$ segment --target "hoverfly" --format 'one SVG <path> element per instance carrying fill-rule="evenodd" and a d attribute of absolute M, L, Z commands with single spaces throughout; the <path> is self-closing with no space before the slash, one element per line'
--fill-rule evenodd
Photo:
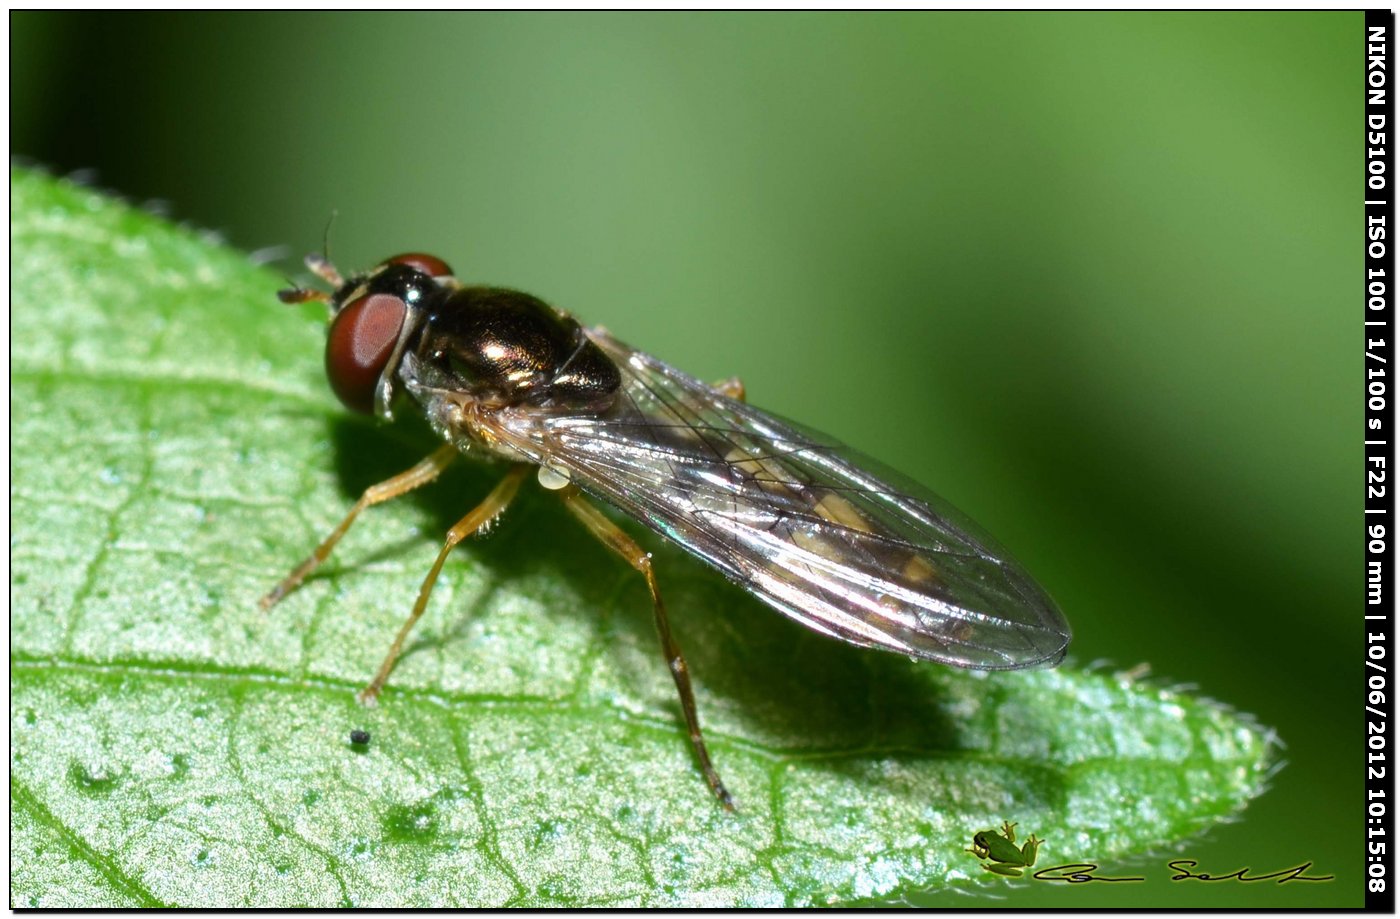
<path fill-rule="evenodd" d="M 325 359 L 330 385 L 347 408 L 390 420 L 397 405 L 410 400 L 446 443 L 414 467 L 366 490 L 327 539 L 261 601 L 265 610 L 299 585 L 329 554 L 362 510 L 431 482 L 461 453 L 503 462 L 508 469 L 492 492 L 450 529 L 409 615 L 360 701 L 379 695 L 451 549 L 503 513 L 532 469 L 583 525 L 646 578 L 662 649 L 675 682 L 694 753 L 711 791 L 728 810 L 734 803 L 709 758 L 698 719 L 688 667 L 669 626 L 650 555 L 589 501 L 598 498 L 680 545 L 771 606 L 812 630 L 858 645 L 966 668 L 993 670 L 1055 665 L 1063 658 L 1071 631 L 1054 602 L 1000 546 L 947 503 L 830 439 L 748 405 L 738 380 L 710 386 L 527 294 L 507 289 L 463 284 L 440 258 L 413 252 L 391 257 L 366 273 L 344 278 L 323 255 L 307 256 L 307 267 L 334 288 L 330 294 L 298 287 L 278 293 L 285 303 L 325 300 L 332 313 Z"/>

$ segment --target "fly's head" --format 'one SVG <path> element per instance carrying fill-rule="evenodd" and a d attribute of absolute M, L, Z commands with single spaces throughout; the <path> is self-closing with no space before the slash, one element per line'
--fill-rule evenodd
<path fill-rule="evenodd" d="M 327 376 L 336 395 L 350 409 L 388 419 L 400 387 L 415 395 L 436 427 L 444 429 L 453 413 L 469 406 L 481 412 L 516 406 L 545 411 L 599 411 L 609 406 L 621 385 L 618 369 L 573 318 L 529 294 L 502 288 L 460 285 L 445 261 L 422 253 L 408 253 L 389 258 L 365 274 L 343 278 L 322 255 L 307 256 L 306 266 L 334 288 L 331 294 L 300 288 L 280 292 L 285 303 L 326 300 L 332 312 L 325 357 Z"/>
<path fill-rule="evenodd" d="M 366 273 L 344 279 L 323 255 L 307 255 L 306 266 L 334 288 L 330 294 L 310 289 L 296 288 L 279 292 L 279 298 L 288 303 L 326 300 L 332 313 L 325 355 L 326 373 L 332 388 L 343 404 L 355 411 L 391 419 L 391 404 L 395 396 L 397 373 L 411 342 L 420 335 L 434 304 L 457 287 L 452 271 L 442 259 L 419 253 L 409 253 L 391 257 Z"/>

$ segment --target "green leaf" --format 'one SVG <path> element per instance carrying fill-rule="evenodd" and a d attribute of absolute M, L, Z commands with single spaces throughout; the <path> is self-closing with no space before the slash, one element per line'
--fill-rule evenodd
<path fill-rule="evenodd" d="M 1011 820 L 1043 839 L 1039 865 L 1110 859 L 1170 844 L 1236 812 L 1261 789 L 1273 758 L 1270 734 L 1218 704 L 1124 678 L 1072 669 L 989 675 L 915 663 L 817 637 L 776 615 L 680 552 L 646 536 L 693 672 L 712 751 L 741 811 L 723 813 L 698 777 L 652 628 L 645 585 L 535 488 L 489 539 L 459 547 L 378 708 L 353 702 L 406 612 L 443 532 L 493 484 L 492 469 L 465 464 L 444 482 L 366 513 L 322 572 L 266 615 L 256 600 L 333 526 L 360 490 L 425 456 L 433 444 L 421 427 L 383 427 L 342 413 L 322 381 L 323 309 L 276 304 L 281 279 L 210 240 L 78 186 L 12 170 L 12 904 L 19 906 L 782 905 L 892 899 L 927 888 L 1004 886 L 965 851 L 973 834 Z M 372 732 L 368 748 L 348 743 L 354 728 Z"/>

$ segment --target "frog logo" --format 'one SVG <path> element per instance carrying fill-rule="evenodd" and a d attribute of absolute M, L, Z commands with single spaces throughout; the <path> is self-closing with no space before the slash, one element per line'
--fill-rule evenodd
<path fill-rule="evenodd" d="M 1024 869 L 1035 865 L 1039 847 L 1043 842 L 1032 833 L 1021 848 L 1016 847 L 1015 823 L 1004 822 L 1000 834 L 990 830 L 978 832 L 973 836 L 972 847 L 966 851 L 983 860 L 982 867 L 987 871 L 1010 877 L 1021 877 Z"/>

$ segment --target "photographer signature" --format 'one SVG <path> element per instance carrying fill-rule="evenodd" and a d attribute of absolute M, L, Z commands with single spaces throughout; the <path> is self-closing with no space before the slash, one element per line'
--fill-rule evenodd
<path fill-rule="evenodd" d="M 1332 881 L 1335 876 L 1309 876 L 1303 873 L 1314 866 L 1310 860 L 1297 866 L 1266 874 L 1251 874 L 1251 867 L 1245 867 L 1226 874 L 1217 875 L 1191 870 L 1198 867 L 1199 862 L 1189 859 L 1179 859 L 1168 862 L 1167 866 L 1174 872 L 1170 879 L 1175 882 L 1190 880 L 1209 882 L 1233 880 L 1246 883 L 1271 880 L 1279 884 L 1295 881 Z M 1038 880 L 1075 884 L 1093 882 L 1122 882 L 1145 881 L 1145 877 L 1112 877 L 1095 874 L 1100 868 L 1096 863 L 1073 863 L 1039 869 L 1031 876 Z"/>
<path fill-rule="evenodd" d="M 1032 834 L 1018 847 L 1015 823 L 1004 822 L 1000 831 L 986 830 L 974 833 L 971 846 L 966 851 L 982 862 L 983 870 L 1009 877 L 1018 878 L 1036 865 L 1040 847 L 1046 842 Z M 1199 863 L 1192 859 L 1177 859 L 1168 862 L 1166 866 L 1174 872 L 1169 880 L 1176 882 L 1189 880 L 1205 882 L 1232 881 L 1247 883 L 1272 880 L 1279 885 L 1293 881 L 1332 881 L 1335 876 L 1310 876 L 1303 873 L 1314 866 L 1308 861 L 1294 867 L 1265 874 L 1251 874 L 1252 868 L 1247 866 L 1226 874 L 1215 875 L 1197 870 Z M 1099 864 L 1085 862 L 1064 864 L 1035 870 L 1031 876 L 1036 880 L 1074 884 L 1094 882 L 1142 882 L 1147 878 L 1139 876 L 1105 876 L 1097 874 Z"/>

